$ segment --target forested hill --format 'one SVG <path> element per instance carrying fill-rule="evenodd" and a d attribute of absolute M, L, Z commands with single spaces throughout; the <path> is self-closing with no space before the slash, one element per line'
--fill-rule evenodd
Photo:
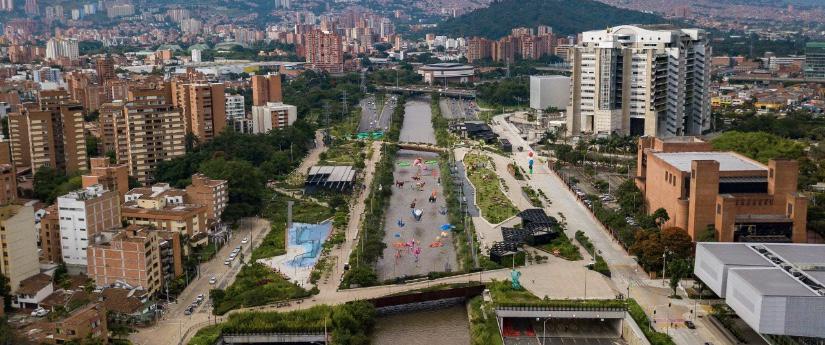
<path fill-rule="evenodd" d="M 624 24 L 647 24 L 666 23 L 665 19 L 657 15 L 617 8 L 592 0 L 504 0 L 492 3 L 489 7 L 477 10 L 458 17 L 449 19 L 438 26 L 438 33 L 455 37 L 470 37 L 477 36 L 495 39 L 508 35 L 513 27 L 535 27 L 539 25 L 548 25 L 553 27 L 555 33 L 567 35 Z"/>

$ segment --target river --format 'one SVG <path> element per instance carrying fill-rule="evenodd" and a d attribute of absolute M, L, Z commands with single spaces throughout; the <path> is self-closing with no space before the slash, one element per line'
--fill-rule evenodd
<path fill-rule="evenodd" d="M 470 344 L 470 337 L 469 322 L 465 305 L 461 304 L 450 308 L 426 311 L 422 311 L 379 317 L 373 336 L 372 345 L 410 345 L 414 344 L 433 345 L 461 345 Z"/>

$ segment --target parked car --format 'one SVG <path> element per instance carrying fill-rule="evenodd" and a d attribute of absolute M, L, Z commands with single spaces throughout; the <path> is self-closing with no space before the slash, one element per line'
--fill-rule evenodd
<path fill-rule="evenodd" d="M 49 312 L 49 310 L 47 310 L 41 307 L 38 307 L 38 308 L 31 312 L 31 316 L 40 317 L 42 317 L 48 314 Z"/>
<path fill-rule="evenodd" d="M 686 320 L 685 322 L 685 326 L 690 329 L 694 329 L 696 328 L 695 324 L 691 321 L 690 320 Z"/>
<path fill-rule="evenodd" d="M 231 265 L 231 261 L 229 260 L 225 260 L 224 264 L 227 265 Z"/>
<path fill-rule="evenodd" d="M 245 237 L 242 239 L 242 243 L 244 244 L 248 243 L 248 239 L 249 238 Z"/>
<path fill-rule="evenodd" d="M 200 302 L 204 300 L 204 296 L 203 294 L 199 294 L 196 298 L 196 300 Z"/>
<path fill-rule="evenodd" d="M 216 284 L 217 280 L 215 276 L 213 276 L 215 275 L 211 276 L 209 280 L 209 284 Z"/>

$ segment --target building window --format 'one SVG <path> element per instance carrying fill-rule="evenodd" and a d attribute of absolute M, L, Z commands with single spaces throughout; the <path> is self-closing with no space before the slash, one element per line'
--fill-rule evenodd
<path fill-rule="evenodd" d="M 721 204 L 717 204 L 716 211 L 717 214 L 721 214 Z"/>
<path fill-rule="evenodd" d="M 774 170 L 775 169 L 771 168 L 769 170 L 769 178 L 773 178 L 774 176 Z"/>
<path fill-rule="evenodd" d="M 793 212 L 793 205 L 792 203 L 788 203 L 787 212 L 788 215 L 791 215 Z"/>

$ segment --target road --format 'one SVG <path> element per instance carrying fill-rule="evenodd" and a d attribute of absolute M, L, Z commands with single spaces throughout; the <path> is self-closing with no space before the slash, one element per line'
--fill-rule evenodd
<path fill-rule="evenodd" d="M 396 105 L 397 96 L 391 95 L 385 98 L 383 104 L 377 104 L 375 95 L 374 95 L 361 100 L 360 105 L 362 113 L 358 129 L 359 132 L 377 131 L 375 130 L 388 131 L 393 112 Z"/>
<path fill-rule="evenodd" d="M 208 320 L 211 310 L 208 295 L 210 289 L 221 288 L 231 285 L 240 269 L 239 258 L 235 258 L 229 266 L 223 263 L 236 246 L 241 246 L 245 262 L 251 257 L 252 248 L 260 244 L 270 226 L 268 221 L 260 218 L 247 218 L 239 221 L 239 229 L 234 231 L 228 243 L 222 247 L 213 259 L 200 265 L 200 275 L 191 282 L 178 298 L 178 303 L 173 302 L 167 305 L 166 310 L 157 325 L 141 329 L 130 336 L 130 340 L 137 345 L 150 345 L 177 344 L 185 329 L 193 324 Z M 184 311 L 195 299 L 200 293 L 206 297 L 204 303 L 196 308 L 191 315 L 185 315 Z M 208 279 L 214 275 L 217 279 L 216 285 L 210 284 Z M 242 244 L 243 238 L 251 240 L 246 244 Z"/>
<path fill-rule="evenodd" d="M 693 302 L 687 299 L 681 300 L 667 298 L 670 294 L 669 288 L 663 287 L 662 280 L 650 280 L 633 258 L 614 240 L 607 230 L 595 218 L 592 214 L 575 196 L 564 183 L 546 164 L 547 158 L 534 153 L 534 172 L 527 182 L 535 189 L 541 189 L 553 203 L 546 208 L 550 215 L 564 214 L 568 229 L 572 231 L 581 230 L 590 238 L 598 252 L 610 266 L 612 273 L 612 282 L 617 290 L 626 293 L 630 290 L 630 296 L 638 301 L 649 315 L 653 315 L 653 308 L 658 305 L 657 314 L 674 315 L 669 319 L 683 321 L 693 307 Z M 682 345 L 703 344 L 706 340 L 718 345 L 729 343 L 704 320 L 697 322 L 698 332 L 684 327 L 669 330 L 677 344 Z M 514 147 L 524 147 L 522 152 L 514 151 L 513 159 L 527 171 L 529 158 L 528 153 L 532 151 L 530 144 L 521 138 L 517 129 L 504 119 L 508 114 L 494 116 L 491 126 L 495 132 L 512 143 Z M 666 322 L 656 323 L 662 333 L 667 330 Z M 698 314 L 702 316 L 705 311 L 700 309 Z"/>

